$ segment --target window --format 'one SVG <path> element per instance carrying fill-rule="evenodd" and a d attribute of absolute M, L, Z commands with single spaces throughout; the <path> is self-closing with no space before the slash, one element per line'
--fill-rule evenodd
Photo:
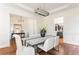
<path fill-rule="evenodd" d="M 55 18 L 54 23 L 57 24 L 63 24 L 64 20 L 63 22 L 64 17 L 57 17 L 59 18 Z"/>

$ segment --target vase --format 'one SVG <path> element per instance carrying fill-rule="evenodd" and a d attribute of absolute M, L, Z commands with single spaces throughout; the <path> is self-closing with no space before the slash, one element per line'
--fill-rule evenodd
<path fill-rule="evenodd" d="M 47 33 L 40 33 L 41 35 L 41 37 L 45 37 L 45 34 Z"/>

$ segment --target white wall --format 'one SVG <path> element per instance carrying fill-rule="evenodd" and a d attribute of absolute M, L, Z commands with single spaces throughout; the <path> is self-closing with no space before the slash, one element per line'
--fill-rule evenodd
<path fill-rule="evenodd" d="M 36 23 L 37 17 L 33 14 L 26 11 L 20 10 L 16 8 L 10 7 L 9 6 L 9 11 L 10 9 L 9 14 L 19 15 L 17 16 L 22 16 L 23 17 L 22 20 L 24 20 L 24 28 L 26 35 L 28 31 L 30 33 L 30 35 L 37 34 L 37 28 L 35 27 L 37 27 Z"/>
<path fill-rule="evenodd" d="M 0 4 L 0 48 L 7 47 L 11 46 L 10 45 L 10 37 L 11 33 L 10 28 L 10 14 L 20 15 L 21 16 L 28 17 L 32 19 L 34 19 L 34 16 L 28 12 L 27 11 L 19 10 L 19 9 L 8 6 L 5 4 Z M 36 25 L 34 26 L 31 28 L 36 27 Z M 34 31 L 34 30 L 33 29 L 33 31 Z"/>
<path fill-rule="evenodd" d="M 79 24 L 79 8 L 75 8 L 70 10 L 69 10 L 62 12 L 62 13 L 64 17 L 64 42 L 67 43 L 77 45 L 79 45 L 79 26 L 78 28 Z"/>
<path fill-rule="evenodd" d="M 39 34 L 41 22 L 42 21 L 44 20 L 41 20 L 45 17 L 37 14 L 36 13 L 34 19 L 36 19 L 36 26 L 37 24 L 36 28 L 35 32 L 36 30 L 36 34 Z"/>
<path fill-rule="evenodd" d="M 29 33 L 29 35 L 35 35 L 37 31 L 36 30 L 36 25 L 37 27 L 36 23 L 36 19 L 32 18 L 27 18 L 25 17 L 23 18 L 24 22 L 24 30 L 26 34 Z"/>
<path fill-rule="evenodd" d="M 42 19 L 40 24 L 40 28 L 46 27 L 47 33 L 45 34 L 49 35 L 53 35 L 54 33 L 54 23 L 53 16 L 50 16 Z"/>
<path fill-rule="evenodd" d="M 15 15 L 11 15 L 10 17 L 11 29 L 12 27 L 11 32 L 15 31 L 14 30 L 14 24 L 21 24 L 22 26 L 21 30 L 25 30 L 24 31 L 27 37 L 27 33 L 29 33 L 29 35 L 35 35 L 37 31 L 36 30 L 36 25 L 37 27 L 36 23 L 36 19 L 35 19 L 32 17 L 27 17 Z"/>
<path fill-rule="evenodd" d="M 10 25 L 9 14 L 8 7 L 4 6 L 6 5 L 1 5 L 0 3 L 0 48 L 9 46 L 10 33 Z"/>
<path fill-rule="evenodd" d="M 64 35 L 65 41 L 64 39 L 65 43 L 73 44 L 78 45 L 79 45 L 79 16 L 75 16 L 73 17 L 69 17 L 65 19 L 64 28 Z"/>
<path fill-rule="evenodd" d="M 10 42 L 10 35 L 11 33 L 10 33 L 10 14 L 20 15 L 20 16 L 28 17 L 29 18 L 29 24 L 31 24 L 30 26 L 32 27 L 30 29 L 33 29 L 31 33 L 36 34 L 36 33 L 39 33 L 40 28 L 43 24 L 46 24 L 47 26 L 48 31 L 47 34 L 53 34 L 54 31 L 53 30 L 55 29 L 53 27 L 54 26 L 54 20 L 57 17 L 63 16 L 64 17 L 64 41 L 66 43 L 76 44 L 76 45 L 79 45 L 79 40 L 78 39 L 79 39 L 78 35 L 79 35 L 79 31 L 78 30 L 79 28 L 75 26 L 79 25 L 78 23 L 76 23 L 76 22 L 78 22 L 78 20 L 79 18 L 78 18 L 78 15 L 79 15 L 79 8 L 70 9 L 70 10 L 64 10 L 65 11 L 58 12 L 51 15 L 42 19 L 40 17 L 35 17 L 35 15 L 34 16 L 28 12 L 17 9 L 15 8 L 9 7 L 10 6 L 2 5 L 0 4 L 0 48 L 2 48 L 2 47 L 8 47 Z M 69 23 L 73 25 L 68 25 L 68 22 L 69 20 L 71 21 Z M 30 22 L 30 20 L 33 20 L 33 21 Z M 72 30 L 72 33 L 70 33 L 71 31 Z M 33 22 L 32 24 L 30 23 Z M 76 21 L 75 19 L 77 19 Z M 72 20 L 74 20 L 72 21 Z M 32 25 L 32 24 L 34 24 Z M 67 33 L 67 35 L 66 34 Z M 74 33 L 76 33 L 74 34 Z M 77 17 L 76 17 L 77 16 Z M 34 19 L 34 20 L 33 19 Z M 37 19 L 38 19 L 38 20 Z M 37 21 L 36 20 L 37 20 Z M 74 23 L 75 22 L 75 23 Z M 73 26 L 73 27 L 72 27 Z M 70 27 L 70 28 L 69 27 Z M 27 29 L 27 28 L 26 28 Z M 29 29 L 28 29 L 29 30 Z M 73 29 L 73 30 L 72 29 Z M 73 33 L 73 34 L 72 33 Z M 73 38 L 72 38 L 73 37 Z"/>
<path fill-rule="evenodd" d="M 79 7 L 76 8 L 63 10 L 59 12 L 55 13 L 54 13 L 51 15 L 47 17 L 46 16 L 43 20 L 45 21 L 40 21 L 40 24 L 43 23 L 48 23 L 47 28 L 48 26 L 48 33 L 50 33 L 50 35 L 53 31 L 52 32 L 54 22 L 53 22 L 55 18 L 63 16 L 61 17 L 64 17 L 64 31 L 63 29 L 64 33 L 64 43 L 75 44 L 75 45 L 79 45 Z M 40 27 L 42 25 L 38 26 Z"/>
<path fill-rule="evenodd" d="M 28 31 L 29 32 L 31 36 L 32 35 L 38 34 L 37 27 L 38 27 L 37 24 L 37 20 L 40 20 L 41 18 L 41 17 L 35 14 L 30 13 L 26 11 L 20 10 L 12 7 L 8 7 L 10 8 L 9 11 L 10 9 L 10 14 L 19 15 L 17 16 L 22 16 L 24 18 L 22 18 L 24 21 L 24 28 L 26 35 Z"/>

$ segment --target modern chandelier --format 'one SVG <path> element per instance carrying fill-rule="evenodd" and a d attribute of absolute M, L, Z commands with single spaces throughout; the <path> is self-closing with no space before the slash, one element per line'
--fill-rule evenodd
<path fill-rule="evenodd" d="M 41 6 L 39 7 L 34 10 L 36 14 L 43 16 L 48 16 L 49 14 L 49 12 L 45 10 L 45 5 L 44 4 Z M 42 7 L 43 6 L 43 9 Z"/>

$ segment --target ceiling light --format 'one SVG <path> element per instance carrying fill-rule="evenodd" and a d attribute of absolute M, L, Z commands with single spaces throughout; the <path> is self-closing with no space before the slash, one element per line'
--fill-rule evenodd
<path fill-rule="evenodd" d="M 41 6 L 40 8 L 37 8 L 34 10 L 36 14 L 43 16 L 48 16 L 49 14 L 49 12 L 44 9 L 44 6 L 42 10 Z"/>

